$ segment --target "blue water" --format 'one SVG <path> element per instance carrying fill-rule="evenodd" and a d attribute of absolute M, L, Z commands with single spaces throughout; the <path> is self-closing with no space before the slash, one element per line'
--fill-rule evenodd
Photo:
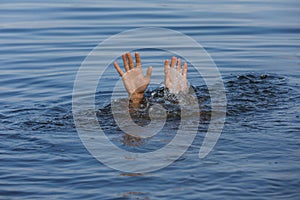
<path fill-rule="evenodd" d="M 254 0 L 186 1 L 92 1 L 32 1 L 2 0 L 0 8 L 0 193 L 0 199 L 252 199 L 300 199 L 300 112 L 300 88 L 299 84 L 300 72 L 300 2 L 296 0 L 281 1 L 277 0 L 259 1 Z M 209 98 L 205 85 L 194 76 L 191 68 L 189 80 L 196 89 L 197 94 L 203 105 L 201 119 L 203 123 L 193 144 L 184 155 L 170 166 L 154 172 L 142 174 L 127 174 L 110 168 L 102 164 L 87 151 L 79 138 L 74 125 L 71 105 L 73 85 L 77 71 L 85 58 L 93 48 L 108 37 L 126 30 L 140 27 L 162 27 L 179 31 L 193 38 L 204 47 L 211 56 L 220 70 L 227 93 L 228 102 L 226 123 L 219 141 L 211 153 L 202 160 L 198 158 L 199 147 L 206 129 L 205 125 L 209 118 Z M 114 120 L 102 116 L 99 120 L 112 126 L 107 128 L 115 143 L 126 149 L 126 144 L 122 143 L 123 137 L 115 128 Z M 145 64 L 154 62 L 154 67 L 159 67 L 159 56 L 154 49 L 152 56 L 141 56 Z M 117 74 L 112 68 L 107 77 L 107 88 L 111 88 L 118 78 Z M 104 91 L 96 109 L 105 109 L 109 97 Z M 154 70 L 152 78 L 157 79 L 162 77 Z"/>

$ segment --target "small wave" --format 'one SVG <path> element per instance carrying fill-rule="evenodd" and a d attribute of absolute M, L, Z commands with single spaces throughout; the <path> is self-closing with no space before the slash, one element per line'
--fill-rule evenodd
<path fill-rule="evenodd" d="M 237 117 L 243 115 L 249 115 L 253 113 L 265 112 L 279 107 L 298 94 L 289 86 L 287 78 L 283 76 L 274 74 L 248 73 L 244 74 L 232 75 L 224 78 L 224 84 L 226 89 L 227 101 L 227 116 Z M 144 99 L 139 109 L 134 109 L 131 113 L 132 118 L 138 125 L 145 126 L 150 122 L 149 109 L 155 104 L 161 104 L 167 114 L 167 119 L 174 122 L 180 120 L 181 114 L 181 109 L 179 103 L 179 97 L 172 94 L 163 86 L 158 87 L 160 88 L 146 91 Z M 191 90 L 195 91 L 200 108 L 200 124 L 209 124 L 211 116 L 211 101 L 208 88 L 204 85 L 194 87 L 192 85 Z M 100 121 L 104 121 L 103 126 L 108 128 L 116 125 L 111 112 L 111 105 L 108 104 L 96 112 Z M 193 106 L 188 104 L 189 99 L 186 99 L 188 112 L 187 113 L 190 117 L 199 115 L 199 113 L 193 113 Z M 128 105 L 128 99 L 118 99 L 116 103 Z M 117 115 L 122 117 L 124 111 L 119 111 Z"/>
<path fill-rule="evenodd" d="M 264 111 L 275 108 L 286 101 L 289 97 L 293 95 L 294 91 L 288 86 L 288 80 L 283 76 L 272 74 L 247 73 L 235 76 L 226 77 L 225 80 L 226 80 L 225 84 L 227 97 L 228 101 L 227 106 L 227 114 L 235 116 L 236 115 L 245 114 L 249 112 L 259 112 Z"/>

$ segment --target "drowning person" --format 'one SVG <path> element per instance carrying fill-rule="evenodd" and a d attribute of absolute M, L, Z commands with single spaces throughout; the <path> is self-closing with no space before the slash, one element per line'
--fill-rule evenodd
<path fill-rule="evenodd" d="M 140 110 L 142 104 L 144 107 L 149 108 L 148 104 L 150 99 L 150 105 L 153 98 L 145 98 L 145 91 L 146 91 L 151 79 L 152 69 L 151 65 L 147 70 L 146 76 L 143 75 L 140 56 L 136 51 L 135 56 L 135 65 L 132 57 L 129 52 L 122 55 L 123 63 L 125 71 L 123 71 L 117 62 L 114 62 L 114 66 L 117 71 L 122 78 L 123 83 L 128 93 L 129 101 L 129 112 L 131 116 L 133 121 L 138 124 L 143 126 L 148 124 L 143 124 L 144 120 L 141 119 L 147 119 L 148 114 L 144 115 L 143 108 L 141 113 Z M 181 59 L 173 56 L 170 63 L 170 61 L 165 59 L 164 66 L 164 75 L 165 73 L 164 82 L 165 87 L 162 90 L 158 89 L 150 94 L 155 94 L 154 97 L 162 97 L 164 102 L 169 101 L 172 108 L 170 110 L 166 109 L 167 111 L 167 116 L 172 115 L 174 120 L 174 116 L 178 117 L 180 114 L 180 110 L 178 113 L 178 98 L 184 101 L 188 101 L 192 96 L 188 94 L 189 90 L 187 79 L 187 72 L 188 66 L 186 62 L 181 66 Z M 128 130 L 123 137 L 123 144 L 127 146 L 138 146 L 143 144 L 143 141 L 138 135 L 132 134 L 132 132 Z M 187 104 L 191 104 L 195 105 L 195 98 Z M 127 124 L 128 127 L 129 121 L 125 122 L 120 122 L 120 124 Z M 134 127 L 136 125 L 130 124 Z M 154 103 L 157 103 L 156 99 Z M 174 110 L 174 104 L 176 107 Z"/>

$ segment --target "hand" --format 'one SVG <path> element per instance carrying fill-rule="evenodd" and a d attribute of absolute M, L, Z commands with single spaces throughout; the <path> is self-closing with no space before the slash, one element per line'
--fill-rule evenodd
<path fill-rule="evenodd" d="M 166 88 L 168 88 L 171 93 L 177 94 L 180 92 L 184 92 L 186 93 L 188 88 L 187 79 L 187 70 L 188 66 L 185 62 L 182 68 L 181 64 L 181 60 L 179 57 L 178 59 L 174 56 L 173 55 L 171 62 L 171 67 L 169 64 L 169 60 L 165 60 L 164 66 L 165 78 L 165 84 Z M 175 66 L 177 62 L 177 66 L 175 68 Z"/>
<path fill-rule="evenodd" d="M 129 52 L 127 53 L 122 55 L 123 62 L 124 66 L 126 72 L 124 73 L 120 67 L 117 63 L 118 62 L 114 62 L 114 66 L 122 78 L 125 87 L 128 93 L 130 100 L 134 102 L 139 102 L 143 99 L 144 93 L 148 86 L 149 85 L 152 71 L 152 67 L 151 66 L 147 69 L 147 73 L 145 78 L 144 75 L 143 75 L 139 53 L 136 52 L 135 55 L 136 62 L 136 66 L 134 69 L 134 63 L 130 53 Z"/>

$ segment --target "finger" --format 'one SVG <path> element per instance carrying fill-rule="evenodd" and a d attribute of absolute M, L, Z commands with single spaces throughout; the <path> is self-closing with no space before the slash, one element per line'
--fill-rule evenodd
<path fill-rule="evenodd" d="M 150 79 L 151 78 L 152 70 L 152 66 L 150 66 L 147 70 L 146 74 L 146 78 Z"/>
<path fill-rule="evenodd" d="M 126 54 L 123 54 L 122 56 L 124 67 L 126 72 L 129 71 L 129 67 L 128 62 L 126 56 Z"/>
<path fill-rule="evenodd" d="M 183 75 L 186 79 L 187 73 L 188 66 L 187 63 L 184 63 L 183 70 L 182 76 Z"/>
<path fill-rule="evenodd" d="M 178 58 L 177 63 L 177 71 L 180 72 L 181 68 L 181 60 L 182 59 Z"/>
<path fill-rule="evenodd" d="M 122 75 L 123 77 L 124 73 L 120 67 L 117 63 L 118 62 L 114 62 L 114 66 L 117 71 L 121 77 Z"/>
<path fill-rule="evenodd" d="M 136 67 L 141 67 L 141 63 L 140 56 L 138 52 L 135 52 L 136 63 Z"/>
<path fill-rule="evenodd" d="M 166 74 L 167 73 L 169 68 L 169 60 L 165 60 L 164 66 L 164 70 Z"/>
<path fill-rule="evenodd" d="M 134 68 L 134 65 L 132 57 L 130 53 L 129 52 L 126 54 L 129 62 L 129 68 L 132 69 Z"/>
<path fill-rule="evenodd" d="M 171 66 L 173 69 L 176 63 L 176 58 L 177 57 L 173 56 L 171 62 Z"/>

